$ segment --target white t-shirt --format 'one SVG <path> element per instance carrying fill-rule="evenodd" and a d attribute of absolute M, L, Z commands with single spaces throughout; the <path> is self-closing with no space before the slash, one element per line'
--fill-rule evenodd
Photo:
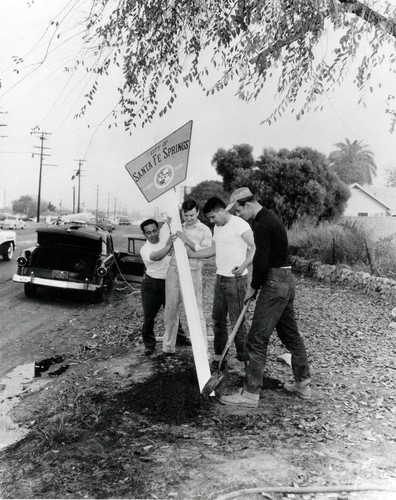
<path fill-rule="evenodd" d="M 146 268 L 146 274 L 151 277 L 157 279 L 165 279 L 168 270 L 170 258 L 169 254 L 165 256 L 162 260 L 154 261 L 150 259 L 150 255 L 154 252 L 156 252 L 164 248 L 169 237 L 170 233 L 168 225 L 164 224 L 160 230 L 160 238 L 158 244 L 153 244 L 148 241 L 142 246 L 140 253 Z"/>
<path fill-rule="evenodd" d="M 224 226 L 215 226 L 213 238 L 215 242 L 216 254 L 216 273 L 222 276 L 233 277 L 232 269 L 239 266 L 245 261 L 248 247 L 241 235 L 247 231 L 251 231 L 251 227 L 246 221 L 239 217 L 232 215 L 230 219 Z M 246 268 L 242 275 L 249 273 Z"/>

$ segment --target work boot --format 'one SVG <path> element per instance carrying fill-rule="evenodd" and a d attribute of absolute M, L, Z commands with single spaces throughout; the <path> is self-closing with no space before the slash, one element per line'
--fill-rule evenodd
<path fill-rule="evenodd" d="M 311 393 L 310 380 L 304 380 L 306 381 L 296 382 L 289 384 L 285 383 L 283 387 L 287 392 L 296 394 L 299 398 L 306 400 L 312 399 L 311 398 Z"/>
<path fill-rule="evenodd" d="M 154 352 L 155 348 L 153 347 L 145 347 L 144 352 L 145 355 L 148 356 L 152 355 Z"/>
<path fill-rule="evenodd" d="M 258 407 L 259 403 L 259 394 L 251 393 L 243 390 L 239 393 L 226 396 L 220 396 L 219 402 L 225 405 L 229 405 L 245 407 L 252 408 Z"/>

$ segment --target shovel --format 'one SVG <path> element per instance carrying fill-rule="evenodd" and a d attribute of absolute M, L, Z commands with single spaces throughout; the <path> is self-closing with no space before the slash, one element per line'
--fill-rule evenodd
<path fill-rule="evenodd" d="M 223 360 L 233 341 L 243 321 L 250 302 L 250 298 L 246 303 L 242 310 L 234 327 L 229 337 L 225 347 L 222 353 L 218 368 L 212 375 L 208 381 L 203 388 L 202 394 L 206 396 L 210 395 L 217 387 L 221 382 L 225 376 L 221 372 L 221 368 Z"/>

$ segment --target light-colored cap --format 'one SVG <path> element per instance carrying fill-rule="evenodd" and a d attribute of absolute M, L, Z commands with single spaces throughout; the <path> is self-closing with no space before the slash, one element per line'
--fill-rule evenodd
<path fill-rule="evenodd" d="M 226 208 L 227 211 L 230 211 L 234 206 L 237 201 L 253 196 L 253 195 L 249 188 L 245 187 L 242 187 L 237 189 L 232 193 L 230 197 L 230 201 Z"/>

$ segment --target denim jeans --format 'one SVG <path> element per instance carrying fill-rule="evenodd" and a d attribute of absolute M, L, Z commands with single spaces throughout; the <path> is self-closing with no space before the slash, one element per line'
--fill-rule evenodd
<path fill-rule="evenodd" d="M 175 352 L 176 343 L 178 331 L 178 327 L 180 323 L 180 309 L 182 302 L 181 288 L 179 278 L 177 265 L 171 264 L 168 269 L 165 288 L 166 292 L 166 303 L 164 313 L 165 332 L 163 339 L 163 351 L 173 353 Z M 191 272 L 196 298 L 200 319 L 201 329 L 206 344 L 206 324 L 203 311 L 202 296 L 202 272 L 201 267 L 195 269 L 191 269 Z"/>
<path fill-rule="evenodd" d="M 294 313 L 294 304 L 295 292 L 294 281 L 291 269 L 279 268 L 271 268 L 264 284 L 258 296 L 250 330 L 247 336 L 246 347 L 249 358 L 244 386 L 247 392 L 259 393 L 262 386 L 269 339 L 272 332 L 275 328 L 281 341 L 291 354 L 292 364 L 292 369 L 295 381 L 299 382 L 310 378 L 307 356 L 304 343 L 298 331 Z"/>
<path fill-rule="evenodd" d="M 212 313 L 214 337 L 214 360 L 219 361 L 228 339 L 228 328 L 227 315 L 233 328 L 244 306 L 244 300 L 247 284 L 247 275 L 240 277 L 228 277 L 217 275 L 214 288 L 214 299 Z M 245 342 L 246 334 L 243 322 L 235 338 L 235 345 L 238 359 L 243 360 L 246 358 L 245 351 Z"/>

